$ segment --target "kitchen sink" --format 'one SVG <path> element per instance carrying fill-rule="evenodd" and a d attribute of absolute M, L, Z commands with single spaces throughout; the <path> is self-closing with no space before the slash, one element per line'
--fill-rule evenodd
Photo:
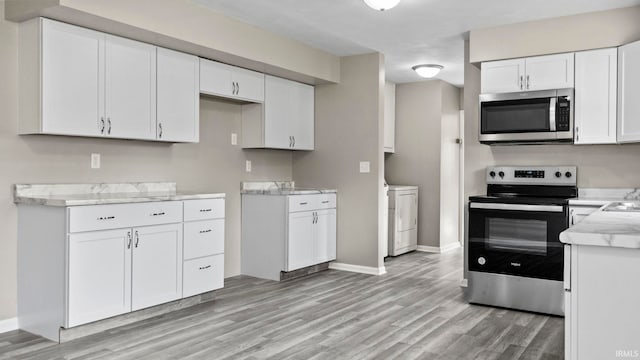
<path fill-rule="evenodd" d="M 606 206 L 602 211 L 607 211 L 628 212 L 640 212 L 640 202 L 613 202 Z"/>

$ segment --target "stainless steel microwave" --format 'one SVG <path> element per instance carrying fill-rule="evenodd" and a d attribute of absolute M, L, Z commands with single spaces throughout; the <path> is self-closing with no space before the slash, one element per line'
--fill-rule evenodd
<path fill-rule="evenodd" d="M 558 142 L 573 143 L 574 118 L 573 113 L 573 101 L 574 89 L 551 90 L 498 94 L 480 94 L 480 115 L 479 138 L 480 142 L 486 144 L 533 144 Z"/>

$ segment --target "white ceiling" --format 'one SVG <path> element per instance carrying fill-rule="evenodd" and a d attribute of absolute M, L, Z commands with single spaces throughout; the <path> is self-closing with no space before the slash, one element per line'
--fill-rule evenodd
<path fill-rule="evenodd" d="M 640 0 L 545 0 L 525 1 L 503 0 L 402 0 L 398 6 L 388 11 L 380 12 L 371 9 L 361 0 L 190 0 L 212 10 L 284 36 L 289 37 L 339 56 L 353 55 L 378 51 L 385 54 L 387 79 L 397 83 L 418 81 L 422 79 L 410 69 L 414 65 L 424 63 L 435 63 L 444 65 L 444 70 L 436 77 L 458 86 L 463 86 L 464 38 L 469 30 L 554 17 L 638 5 Z"/>

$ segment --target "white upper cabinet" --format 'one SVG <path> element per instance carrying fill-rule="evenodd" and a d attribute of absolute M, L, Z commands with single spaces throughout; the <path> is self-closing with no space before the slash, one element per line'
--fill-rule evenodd
<path fill-rule="evenodd" d="M 264 102 L 264 74 L 205 59 L 200 59 L 200 92 L 205 94 L 253 102 Z"/>
<path fill-rule="evenodd" d="M 199 142 L 199 58 L 195 56 L 157 47 L 157 138 L 162 141 L 179 142 Z"/>
<path fill-rule="evenodd" d="M 198 142 L 199 87 L 199 62 L 197 57 L 174 52 L 151 45 L 43 18 L 37 18 L 19 24 L 19 134 L 47 134 L 151 140 Z M 161 81 L 161 88 L 157 89 L 157 81 Z M 159 124 L 157 113 L 161 111 Z M 162 70 L 158 74 L 158 65 Z"/>
<path fill-rule="evenodd" d="M 141 139 L 151 140 L 156 138 L 156 47 L 127 39 L 107 35 L 105 46 L 105 104 L 106 124 L 105 135 L 111 137 Z"/>
<path fill-rule="evenodd" d="M 579 52 L 575 54 L 575 110 L 574 114 L 575 128 L 575 144 L 616 144 L 617 70 L 617 48 Z"/>
<path fill-rule="evenodd" d="M 499 93 L 510 92 L 543 90 L 565 88 L 574 88 L 574 53 L 567 54 L 562 54 L 532 57 L 508 60 L 485 62 L 481 64 L 481 93 Z"/>
<path fill-rule="evenodd" d="M 242 123 L 242 148 L 267 148 L 297 150 L 314 150 L 314 126 L 315 98 L 314 87 L 312 86 L 277 77 L 265 75 L 265 99 L 264 104 L 249 104 L 243 106 Z"/>
<path fill-rule="evenodd" d="M 618 106 L 617 141 L 621 143 L 628 142 L 636 142 L 640 141 L 640 100 L 640 60 L 640 41 L 618 47 Z"/>
<path fill-rule="evenodd" d="M 384 151 L 387 153 L 395 153 L 395 114 L 396 92 L 396 84 L 387 82 L 385 83 L 384 102 Z"/>
<path fill-rule="evenodd" d="M 35 19 L 21 26 L 19 46 L 20 74 L 20 133 L 41 133 L 86 136 L 100 136 L 104 114 L 104 69 L 103 65 L 104 53 L 104 35 L 98 32 L 47 20 Z"/>
<path fill-rule="evenodd" d="M 481 64 L 481 93 L 494 93 L 515 92 L 525 90 L 524 84 L 525 72 L 525 59 L 512 59 L 499 61 L 485 62 Z"/>

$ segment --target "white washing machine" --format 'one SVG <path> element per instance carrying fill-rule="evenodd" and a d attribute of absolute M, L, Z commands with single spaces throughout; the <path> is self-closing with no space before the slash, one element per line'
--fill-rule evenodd
<path fill-rule="evenodd" d="M 411 186 L 389 185 L 389 201 L 388 252 L 390 256 L 396 256 L 417 249 L 418 213 L 418 186 Z"/>

